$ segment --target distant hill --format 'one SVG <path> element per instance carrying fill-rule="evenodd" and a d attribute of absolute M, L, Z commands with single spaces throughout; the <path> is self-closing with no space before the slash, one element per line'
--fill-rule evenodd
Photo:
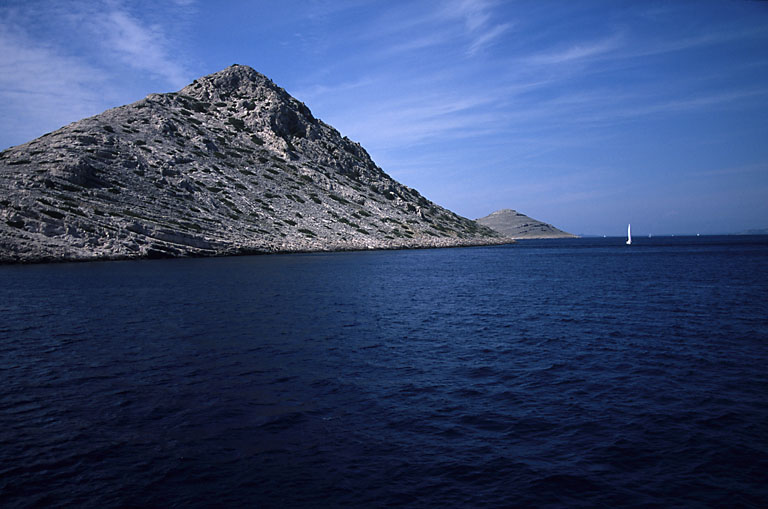
<path fill-rule="evenodd" d="M 768 228 L 763 228 L 761 229 L 751 229 L 747 230 L 737 233 L 737 235 L 768 235 Z"/>
<path fill-rule="evenodd" d="M 372 161 L 367 151 L 312 115 L 310 109 L 263 75 L 246 66 L 236 65 L 199 79 L 176 93 L 152 94 L 135 103 L 111 109 L 0 153 L 0 262 L 223 255 L 227 254 L 480 245 L 509 242 L 501 234 L 431 202 L 416 190 L 396 182 Z"/>
<path fill-rule="evenodd" d="M 563 231 L 549 224 L 536 220 L 514 210 L 508 209 L 503 209 L 494 212 L 487 216 L 477 219 L 477 222 L 494 230 L 505 236 L 517 239 L 550 238 L 574 238 L 578 236 Z"/>

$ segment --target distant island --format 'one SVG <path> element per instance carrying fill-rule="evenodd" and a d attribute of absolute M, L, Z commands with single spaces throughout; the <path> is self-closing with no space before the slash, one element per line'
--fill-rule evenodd
<path fill-rule="evenodd" d="M 737 235 L 768 235 L 768 228 L 762 228 L 760 229 L 751 229 L 747 230 L 737 233 Z"/>
<path fill-rule="evenodd" d="M 362 147 L 312 115 L 309 108 L 249 66 L 236 65 L 199 79 L 175 93 L 153 94 L 133 104 L 114 108 L 0 153 L 0 262 L 25 262 L 203 256 L 261 253 L 440 247 L 500 244 L 513 242 L 506 233 L 458 215 L 426 199 L 418 191 L 397 182 L 376 165 Z"/>
<path fill-rule="evenodd" d="M 514 210 L 508 209 L 502 209 L 482 218 L 476 219 L 477 222 L 494 230 L 507 237 L 515 239 L 571 238 L 576 238 L 577 236 L 559 229 L 550 224 L 539 221 Z"/>

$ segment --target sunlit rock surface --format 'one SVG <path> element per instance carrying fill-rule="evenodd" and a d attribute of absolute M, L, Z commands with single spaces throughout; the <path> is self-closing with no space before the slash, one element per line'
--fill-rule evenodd
<path fill-rule="evenodd" d="M 398 183 L 378 167 L 363 148 L 313 116 L 309 109 L 263 75 L 246 66 L 236 65 L 197 80 L 177 93 L 153 94 L 135 103 L 111 109 L 0 153 L 0 262 L 13 262 L 223 255 L 253 253 L 405 248 L 497 244 L 511 241 L 495 231 L 434 204 L 414 189 Z"/>

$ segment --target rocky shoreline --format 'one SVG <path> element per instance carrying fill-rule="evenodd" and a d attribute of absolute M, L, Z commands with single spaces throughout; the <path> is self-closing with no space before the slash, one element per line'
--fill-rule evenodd
<path fill-rule="evenodd" d="M 316 248 L 310 247 L 294 247 L 266 249 L 239 247 L 213 252 L 188 252 L 181 255 L 168 255 L 163 252 L 158 252 L 140 256 L 130 255 L 114 255 L 97 253 L 69 256 L 58 256 L 8 257 L 0 258 L 0 265 L 66 263 L 146 260 L 159 259 L 205 258 L 224 257 L 255 256 L 301 254 L 382 251 L 417 250 L 461 248 L 493 246 L 502 246 L 516 243 L 516 239 L 506 238 L 451 241 L 444 239 L 426 239 L 422 242 L 406 243 L 390 243 L 382 245 L 356 245 L 352 244 L 334 245 L 321 245 Z"/>

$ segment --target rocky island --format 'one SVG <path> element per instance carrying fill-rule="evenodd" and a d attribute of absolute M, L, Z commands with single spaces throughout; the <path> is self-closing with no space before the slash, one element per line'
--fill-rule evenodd
<path fill-rule="evenodd" d="M 509 209 L 501 209 L 475 221 L 496 231 L 501 235 L 515 239 L 573 238 L 577 236 L 561 230 L 555 227 L 550 224 L 539 221 L 517 211 Z"/>
<path fill-rule="evenodd" d="M 0 153 L 0 263 L 225 255 L 288 252 L 438 247 L 501 244 L 512 241 L 504 235 L 426 200 L 418 191 L 397 182 L 376 165 L 362 147 L 312 115 L 308 108 L 266 77 L 247 66 L 236 65 L 195 81 L 178 92 L 150 95 L 135 103 L 111 109 Z"/>

